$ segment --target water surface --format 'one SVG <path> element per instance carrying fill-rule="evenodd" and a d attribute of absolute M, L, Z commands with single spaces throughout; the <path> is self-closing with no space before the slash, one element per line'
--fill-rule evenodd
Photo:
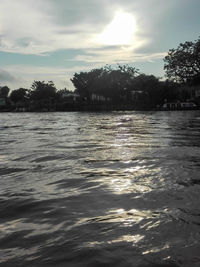
<path fill-rule="evenodd" d="M 113 266 L 117 267 L 196 266 L 200 266 L 200 111 L 177 111 L 172 112 L 152 112 L 64 113 L 0 113 L 0 266 L 48 266 L 87 267 Z"/>

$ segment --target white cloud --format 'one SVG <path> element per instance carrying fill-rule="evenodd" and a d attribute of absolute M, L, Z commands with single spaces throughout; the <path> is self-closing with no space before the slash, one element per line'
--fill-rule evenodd
<path fill-rule="evenodd" d="M 87 15 L 92 17 L 93 19 L 85 19 L 85 16 L 80 16 L 80 20 L 75 23 L 71 21 L 61 23 L 59 20 L 59 13 L 52 1 L 46 0 L 41 1 L 37 0 L 1 0 L 0 5 L 0 51 L 27 54 L 41 54 L 63 49 L 70 49 L 68 48 L 81 49 L 99 47 L 101 46 L 97 41 L 96 37 L 100 30 L 106 29 L 107 24 L 103 25 L 107 21 L 99 23 L 99 21 L 103 21 L 104 18 L 97 18 L 95 22 L 92 15 L 88 13 Z M 67 2 L 64 4 L 70 6 Z M 57 6 L 60 5 L 58 1 Z M 70 14 L 66 14 L 67 17 Z"/>
<path fill-rule="evenodd" d="M 56 23 L 56 16 L 53 15 L 53 6 L 50 6 L 50 2 L 46 0 L 41 1 L 35 0 L 1 0 L 0 5 L 0 50 L 6 52 L 12 52 L 26 54 L 38 54 L 45 53 L 61 49 L 87 47 L 91 46 L 90 42 L 91 38 L 91 33 L 87 29 L 92 25 L 60 25 Z"/>
<path fill-rule="evenodd" d="M 116 48 L 114 47 L 108 50 L 97 50 L 91 49 L 86 51 L 88 52 L 84 55 L 77 55 L 73 60 L 80 61 L 91 63 L 107 64 L 109 62 L 110 64 L 119 63 L 126 63 L 131 62 L 129 63 L 140 62 L 152 62 L 157 59 L 161 59 L 165 57 L 166 56 L 166 52 L 149 53 L 135 53 L 133 48 L 130 46 L 126 46 L 128 47 L 120 47 Z"/>

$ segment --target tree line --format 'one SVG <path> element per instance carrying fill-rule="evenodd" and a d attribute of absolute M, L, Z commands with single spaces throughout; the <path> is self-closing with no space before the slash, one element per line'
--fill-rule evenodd
<path fill-rule="evenodd" d="M 7 86 L 0 87 L 0 101 L 4 100 L 4 105 L 0 102 L 0 108 L 5 106 L 10 109 L 14 110 L 22 108 L 26 110 L 35 111 L 66 110 L 83 110 L 99 108 L 102 109 L 108 108 L 131 109 L 152 109 L 163 105 L 166 101 L 171 102 L 193 100 L 199 104 L 199 98 L 195 98 L 195 90 L 199 89 L 200 85 L 200 38 L 192 42 L 181 43 L 176 49 L 170 49 L 167 55 L 164 59 L 164 67 L 167 79 L 163 81 L 153 75 L 147 75 L 142 73 L 137 69 L 128 65 L 118 65 L 114 68 L 107 65 L 101 68 L 97 68 L 86 72 L 75 73 L 71 79 L 75 89 L 73 93 L 66 89 L 57 90 L 53 82 L 34 81 L 30 89 L 21 88 L 10 91 Z"/>

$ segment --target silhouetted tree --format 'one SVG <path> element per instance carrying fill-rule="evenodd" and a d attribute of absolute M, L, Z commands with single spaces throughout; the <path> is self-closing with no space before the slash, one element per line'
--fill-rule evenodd
<path fill-rule="evenodd" d="M 110 66 L 106 65 L 104 68 L 94 69 L 88 72 L 75 73 L 74 76 L 71 80 L 75 87 L 77 91 L 80 95 L 89 99 L 93 93 L 105 96 L 110 98 L 117 103 L 125 95 L 125 91 L 130 87 L 132 79 L 138 74 L 138 70 L 136 68 L 125 65 L 124 66 L 118 65 L 117 69 L 114 69 Z"/>
<path fill-rule="evenodd" d="M 31 87 L 30 96 L 30 98 L 33 102 L 36 108 L 37 108 L 47 109 L 48 110 L 52 108 L 55 103 L 56 95 L 56 88 L 53 82 L 52 81 L 48 81 L 46 84 L 44 81 L 34 81 Z"/>
<path fill-rule="evenodd" d="M 179 83 L 187 83 L 191 84 L 196 83 L 200 83 L 200 37 L 199 39 L 193 42 L 189 41 L 191 42 L 180 43 L 177 49 L 173 49 L 169 50 L 168 54 L 164 59 L 165 64 L 164 67 L 165 71 L 166 69 L 166 74 L 168 78 Z"/>
<path fill-rule="evenodd" d="M 168 80 L 160 82 L 162 98 L 162 102 L 165 101 L 172 102 L 176 102 L 174 101 L 180 100 L 180 94 L 179 89 L 180 85 L 172 81 Z"/>
<path fill-rule="evenodd" d="M 21 102 L 25 102 L 27 100 L 28 90 L 23 88 L 21 88 L 11 91 L 10 96 L 9 96 L 12 102 L 16 103 Z"/>
<path fill-rule="evenodd" d="M 162 102 L 162 87 L 160 82 L 158 78 L 153 75 L 149 75 L 141 74 L 135 78 L 132 83 L 132 87 L 133 87 L 135 91 L 140 91 L 142 92 L 145 103 L 144 104 L 150 107 L 154 107 Z"/>
<path fill-rule="evenodd" d="M 56 91 L 56 89 L 54 83 L 51 81 L 50 81 L 46 83 L 43 81 L 34 81 L 31 87 L 31 93 L 30 91 L 31 97 L 31 99 L 36 100 L 47 99 L 53 97 L 55 97 Z"/>
<path fill-rule="evenodd" d="M 7 98 L 10 90 L 7 86 L 2 86 L 4 87 L 0 87 L 0 97 L 2 97 Z"/>
<path fill-rule="evenodd" d="M 100 80 L 100 78 L 103 74 L 104 71 L 103 68 L 99 68 L 101 69 L 94 69 L 88 72 L 85 72 L 75 73 L 72 79 L 71 80 L 78 93 L 82 96 L 81 97 L 89 99 L 90 98 L 90 94 L 94 91 L 96 83 Z"/>

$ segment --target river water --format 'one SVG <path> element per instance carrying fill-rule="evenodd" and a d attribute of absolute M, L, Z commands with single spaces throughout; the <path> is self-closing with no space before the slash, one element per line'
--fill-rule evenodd
<path fill-rule="evenodd" d="M 66 113 L 0 113 L 0 266 L 25 266 L 110 267 L 157 267 L 165 266 L 174 267 L 181 266 L 185 267 L 200 266 L 200 111 L 175 111 L 171 112 L 150 112 Z"/>

